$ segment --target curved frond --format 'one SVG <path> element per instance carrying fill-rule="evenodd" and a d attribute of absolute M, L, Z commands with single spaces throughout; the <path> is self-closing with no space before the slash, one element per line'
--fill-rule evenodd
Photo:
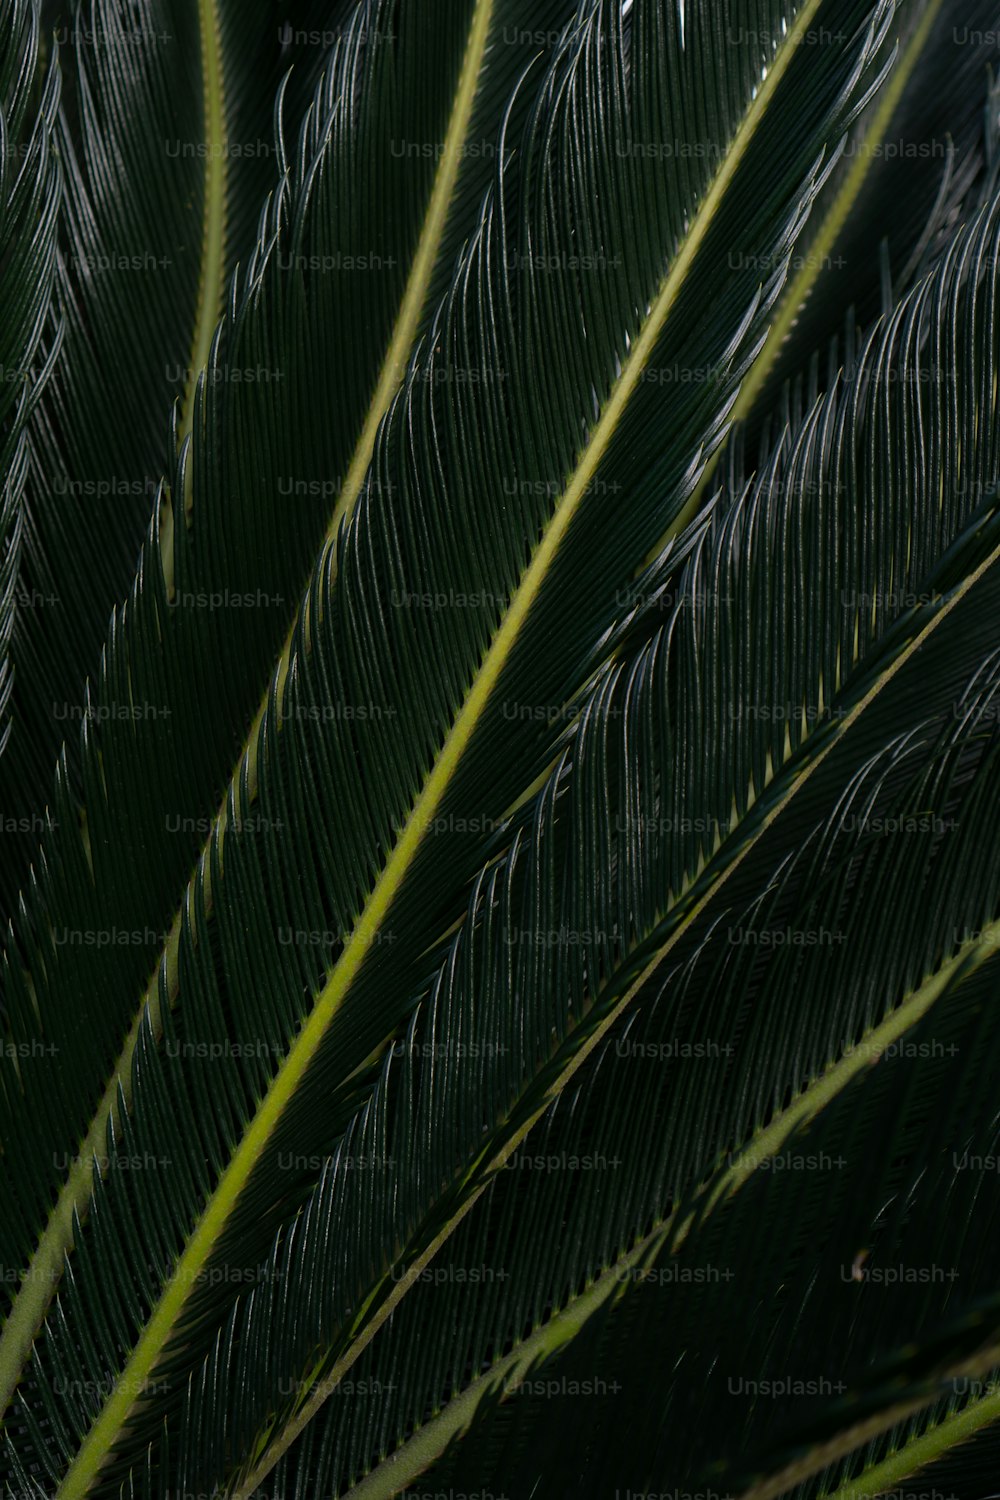
<path fill-rule="evenodd" d="M 857 334 L 881 314 L 888 316 L 894 304 L 947 248 L 956 231 L 992 195 L 1000 122 L 989 41 L 1000 23 L 1000 13 L 990 0 L 957 10 L 943 0 L 923 0 L 900 11 L 897 21 L 897 54 L 887 82 L 860 119 L 812 220 L 777 311 L 767 351 L 743 386 L 733 416 L 744 424 L 752 450 L 754 433 L 780 406 L 782 385 L 797 378 L 804 386 L 798 400 L 810 403 L 809 383 L 826 385 L 840 363 L 849 362 Z"/>
<path fill-rule="evenodd" d="M 124 1423 L 139 1442 L 142 1383 L 193 1317 L 208 1333 L 223 1307 L 202 1312 L 203 1270 L 249 1210 L 261 1233 L 302 1196 L 311 1176 L 258 1187 L 256 1168 L 272 1172 L 285 1135 L 309 1110 L 310 1083 L 333 1061 L 338 1088 L 405 1019 L 431 922 L 442 934 L 463 909 L 484 826 L 443 842 L 428 836 L 457 797 L 492 822 L 549 761 L 559 735 L 547 724 L 506 713 L 508 671 L 519 670 L 529 704 L 561 701 L 587 678 L 590 654 L 615 611 L 615 597 L 671 515 L 678 517 L 697 470 L 690 457 L 717 441 L 728 400 L 756 343 L 781 274 L 760 294 L 757 273 L 731 278 L 724 248 L 734 229 L 781 265 L 822 178 L 823 156 L 878 78 L 872 69 L 892 8 L 848 2 L 763 6 L 759 32 L 712 81 L 712 124 L 727 137 L 723 160 L 678 168 L 661 150 L 704 90 L 712 27 L 690 25 L 684 45 L 660 30 L 660 8 L 642 1 L 631 11 L 627 51 L 619 10 L 598 6 L 570 37 L 538 92 L 516 158 L 501 161 L 496 194 L 435 324 L 433 339 L 383 426 L 370 474 L 344 533 L 318 567 L 288 663 L 275 677 L 270 704 L 186 903 L 178 941 L 158 974 L 155 1004 L 136 1030 L 128 1113 L 117 1108 L 106 1151 L 113 1163 L 121 1130 L 138 1139 L 169 1097 L 175 1103 L 200 1071 L 195 1037 L 228 1015 L 237 1032 L 271 1033 L 271 1049 L 233 1058 L 232 1091 L 213 1086 L 183 1126 L 191 1147 L 161 1151 L 178 1169 L 158 1174 L 184 1241 L 135 1266 L 134 1348 L 107 1402 L 82 1390 L 74 1421 L 37 1458 L 68 1495 L 113 1480 Z M 694 338 L 723 380 L 678 404 L 644 376 Z M 206 383 L 192 451 L 195 523 L 200 493 L 227 489 L 207 434 L 213 398 Z M 60 1293 L 59 1323 L 90 1289 L 88 1235 L 106 1233 L 101 1209 L 76 1236 L 73 1276 Z M 457 621 L 445 611 L 392 608 L 392 597 L 472 590 L 490 602 Z M 612 474 L 635 501 L 598 568 L 592 539 L 606 530 L 601 490 Z M 252 870 L 264 849 L 293 879 L 256 920 L 246 902 L 268 891 Z M 798 47 L 798 34 L 821 11 L 849 29 L 850 49 Z M 275 918 L 337 935 L 290 963 Z M 404 928 L 418 890 L 422 919 L 386 960 L 375 934 Z M 621 244 L 620 265 L 592 267 L 581 239 Z M 34 1374 L 23 1385 L 23 1437 L 33 1447 Z M 705 278 L 718 284 L 721 299 L 707 325 L 700 313 Z M 587 119 L 601 135 L 581 153 L 569 126 Z M 144 1069 L 180 1069 L 166 1094 Z M 672 424 L 669 446 L 647 426 L 654 414 Z M 110 655 L 103 698 L 120 698 Z M 177 591 L 188 589 L 182 552 L 173 572 Z M 117 847 L 98 838 L 88 805 L 89 848 Z M 792 109 L 808 123 L 790 134 L 782 121 Z M 123 1186 L 111 1166 L 97 1194 Z M 68 1212 L 81 1197 L 78 1182 L 56 1211 Z M 146 811 L 146 851 L 161 842 Z M 103 765 L 119 761 L 102 729 Z M 622 233 L 625 207 L 641 232 Z M 142 825 L 137 795 L 127 825 Z M 332 310 L 316 321 L 328 339 Z M 461 381 L 461 372 L 506 377 Z M 311 713 L 333 702 L 344 714 Z M 609 191 L 593 196 L 596 172 Z"/>
<path fill-rule="evenodd" d="M 991 1257 L 998 1201 L 984 1169 L 998 1149 L 992 997 L 1000 923 L 1000 510 L 997 89 L 982 67 L 988 36 L 960 44 L 949 0 L 456 0 L 187 6 L 184 55 L 124 50 L 124 5 L 98 0 L 114 38 L 78 43 L 62 109 L 68 234 L 96 247 L 195 225 L 181 284 L 135 311 L 142 359 L 181 339 L 189 352 L 170 391 L 140 381 L 115 411 L 98 388 L 136 294 L 55 266 L 57 169 L 32 199 L 54 274 L 20 274 L 45 384 L 8 411 L 28 462 L 23 556 L 46 557 L 31 478 L 140 452 L 157 490 L 126 603 L 115 609 L 98 670 L 37 623 L 30 692 L 49 692 L 42 653 L 82 691 L 79 729 L 61 746 L 51 810 L 6 935 L 0 1056 L 0 1263 L 7 1307 L 0 1339 L 0 1474 L 15 1496 L 284 1500 L 482 1489 L 520 1495 L 664 1491 L 822 1500 L 950 1474 L 963 1500 L 994 1447 L 1000 1304 Z M 205 152 L 157 176 L 150 121 L 197 120 Z M 876 165 L 893 134 L 932 141 L 949 131 L 945 158 Z M 852 246 L 845 282 L 802 274 L 802 257 Z M 54 557 L 81 591 L 87 562 L 63 516 Z M 242 162 L 228 149 L 267 106 L 268 151 Z M 56 122 L 55 66 L 30 97 L 40 121 Z M 954 1273 L 889 1281 L 874 1272 L 912 1262 Z M 57 279 L 68 337 L 55 343 Z M 993 20 L 974 0 L 968 31 Z"/>
<path fill-rule="evenodd" d="M 856 1099 L 880 1059 L 898 1058 L 886 1127 L 900 1115 L 900 1093 L 926 1124 L 942 1191 L 967 1140 L 953 1133 L 911 1068 L 950 1069 L 941 1087 L 981 1111 L 980 1160 L 989 1161 L 996 1133 L 991 1066 L 978 1047 L 954 1044 L 952 1006 L 974 988 L 976 1028 L 990 1025 L 982 1001 L 995 981 L 996 867 L 989 854 L 994 782 L 996 661 L 985 663 L 956 698 L 952 669 L 958 641 L 975 663 L 978 608 L 969 600 L 927 661 L 913 656 L 896 677 L 880 733 L 858 721 L 821 777 L 844 794 L 825 825 L 797 816 L 798 841 L 764 885 L 758 868 L 753 904 L 715 913 L 680 972 L 636 999 L 486 1194 L 492 1193 L 439 1253 L 372 1348 L 338 1376 L 314 1433 L 309 1427 L 285 1460 L 275 1493 L 294 1492 L 297 1473 L 319 1471 L 338 1495 L 360 1476 L 352 1465 L 386 1451 L 386 1426 L 373 1433 L 373 1417 L 399 1422 L 400 1452 L 373 1469 L 360 1494 L 390 1493 L 471 1424 L 480 1390 L 492 1384 L 511 1398 L 534 1358 L 551 1358 L 595 1312 L 620 1322 L 615 1304 L 649 1281 L 665 1304 L 661 1321 L 640 1312 L 636 1326 L 650 1329 L 645 1347 L 627 1308 L 615 1356 L 569 1353 L 570 1368 L 540 1371 L 531 1425 L 541 1426 L 531 1461 L 601 1488 L 593 1454 L 607 1448 L 604 1484 L 630 1471 L 631 1454 L 659 1453 L 661 1465 L 635 1483 L 710 1483 L 734 1493 L 739 1476 L 717 1470 L 724 1452 L 738 1467 L 762 1425 L 759 1408 L 748 1400 L 717 1414 L 690 1373 L 693 1360 L 707 1373 L 745 1348 L 756 1350 L 752 1369 L 772 1384 L 850 1374 L 825 1353 L 838 1345 L 829 1329 L 796 1334 L 810 1371 L 762 1355 L 775 1307 L 747 1279 L 768 1280 L 767 1255 L 784 1256 L 793 1242 L 803 1276 L 816 1281 L 820 1316 L 828 1313 L 814 1230 L 797 1224 L 805 1190 L 841 1257 L 855 1230 L 841 1196 L 857 1194 L 860 1163 L 905 1162 L 916 1182 L 923 1171 L 907 1146 L 871 1157 L 872 1122 Z M 486 1471 L 513 1494 L 531 1491 L 525 1471 L 463 1442 L 447 1475 L 433 1474 L 430 1488 L 465 1487 Z M 978 1314 L 956 1344 L 989 1341 L 977 1298 L 990 1281 L 991 1220 L 984 1213 L 978 1279 L 939 1280 Z M 460 1329 L 429 1358 L 412 1355 L 419 1326 Z M 553 1439 L 552 1394 L 584 1391 L 606 1396 L 604 1421 L 592 1402 L 566 1402 Z M 784 1219 L 759 1201 L 765 1182 L 780 1182 L 789 1202 Z M 870 1358 L 871 1314 L 858 1320 L 855 1372 Z M 956 1210 L 944 1223 L 968 1244 L 971 1209 Z M 634 1407 L 650 1429 L 640 1436 L 614 1416 Z M 899 1330 L 925 1326 L 931 1317 L 900 1307 Z M 375 1378 L 393 1387 L 373 1414 L 368 1395 Z M 790 1328 L 806 1293 L 782 1293 Z M 666 1251 L 680 1258 L 677 1268 L 647 1269 Z M 996 604 L 996 567 L 980 608 Z M 733 1228 L 729 1201 L 750 1197 Z M 873 893 L 891 894 L 892 924 Z M 753 1317 L 762 1325 L 740 1338 L 739 1322 Z M 961 1064 L 971 1072 L 959 1087 L 951 1073 Z M 816 1134 L 829 1112 L 837 1117 L 826 1136 Z M 853 1425 L 858 1413 L 856 1394 L 846 1404 Z M 426 1058 L 419 1030 L 411 1047 Z M 439 1413 L 441 1390 L 455 1392 Z"/>

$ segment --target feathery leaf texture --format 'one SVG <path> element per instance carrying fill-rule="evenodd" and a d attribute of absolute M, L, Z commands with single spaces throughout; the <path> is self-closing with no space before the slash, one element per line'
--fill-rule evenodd
<path fill-rule="evenodd" d="M 1000 1296 L 995 1277 L 996 1031 L 1000 545 L 998 96 L 989 65 L 1000 13 L 987 1 L 735 0 L 184 0 L 0 0 L 0 356 L 20 377 L 0 397 L 0 730 L 6 932 L 1 970 L 0 1476 L 15 1497 L 226 1495 L 246 1500 L 411 1493 L 796 1495 L 906 1494 L 912 1473 L 975 1500 L 997 1444 Z"/>
<path fill-rule="evenodd" d="M 4 312 L 0 343 L 0 602 L 0 754 L 10 735 L 13 688 L 12 640 L 19 606 L 30 609 L 36 601 L 25 593 L 21 577 L 29 424 L 52 368 L 43 356 L 43 331 L 52 312 L 56 261 L 56 226 L 63 187 L 53 140 L 60 82 L 55 68 L 41 68 L 38 17 L 28 0 L 6 0 L 0 11 L 0 283 Z M 53 338 L 56 346 L 61 336 L 61 325 Z"/>
<path fill-rule="evenodd" d="M 416 87 L 441 57 L 437 23 L 412 19 L 397 43 L 386 17 L 358 12 L 339 38 L 301 135 L 299 160 L 282 174 L 262 225 L 258 250 L 233 286 L 231 307 L 200 389 L 195 421 L 226 439 L 183 449 L 173 492 L 192 494 L 191 524 L 173 528 L 164 567 L 166 509 L 160 506 L 145 544 L 133 596 L 116 617 L 100 677 L 88 693 L 81 737 L 86 796 L 77 802 L 64 767 L 56 786 L 54 848 L 42 848 L 39 861 L 59 874 L 60 898 L 38 895 L 11 936 L 5 990 L 13 1027 L 32 1031 L 37 1006 L 53 999 L 42 1068 L 22 1076 L 14 1053 L 5 1058 L 11 1108 L 38 1121 L 33 1160 L 6 1161 L 28 1198 L 24 1220 L 13 1209 L 2 1263 L 26 1264 L 38 1239 L 34 1204 L 70 1178 L 53 1207 L 51 1230 L 34 1270 L 58 1267 L 105 1133 L 102 1095 L 116 1100 L 118 1060 L 202 844 L 276 658 L 315 547 L 320 546 L 344 474 L 361 439 L 370 393 L 381 376 L 434 183 L 436 151 L 414 164 L 393 154 L 393 140 L 445 135 L 448 95 Z M 341 423 L 311 423 L 300 441 L 295 414 L 324 389 Z M 397 183 L 385 181 L 360 220 L 357 200 L 371 179 L 371 157 L 398 170 Z M 366 153 L 360 154 L 354 123 L 361 89 L 373 96 Z M 381 287 L 381 347 L 360 337 L 371 328 Z M 137 879 L 146 851 L 158 845 L 162 858 Z M 462 37 L 451 27 L 454 66 L 462 64 Z M 37 1302 L 44 1308 L 44 1276 L 29 1278 Z M 347 206 L 357 218 L 349 237 L 341 228 Z M 263 391 L 274 393 L 265 421 L 258 408 Z M 69 1053 L 76 1052 L 70 1078 L 62 1077 Z M 474 13 L 462 0 L 452 19 Z M 210 728 L 208 705 L 222 710 Z"/>

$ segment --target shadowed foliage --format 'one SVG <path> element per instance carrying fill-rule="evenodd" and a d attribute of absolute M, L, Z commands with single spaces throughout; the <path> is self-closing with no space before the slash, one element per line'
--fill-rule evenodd
<path fill-rule="evenodd" d="M 999 1470 L 998 1046 L 992 1014 L 1000 933 L 1000 323 L 1000 122 L 993 70 L 1000 9 L 979 0 L 0 0 L 0 821 L 4 938 L 0 974 L 0 1476 L 17 1500 L 503 1496 L 985 1499 Z"/>

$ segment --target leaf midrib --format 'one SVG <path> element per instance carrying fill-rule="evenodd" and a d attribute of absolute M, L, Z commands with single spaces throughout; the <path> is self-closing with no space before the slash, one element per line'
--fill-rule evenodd
<path fill-rule="evenodd" d="M 805 0 L 735 133 L 731 147 L 698 210 L 637 338 L 633 341 L 607 401 L 504 616 L 500 626 L 397 841 L 334 970 L 281 1065 L 219 1181 L 185 1250 L 108 1401 L 82 1444 L 58 1491 L 58 1500 L 77 1500 L 87 1492 L 136 1402 L 136 1393 L 160 1356 L 253 1170 L 304 1076 L 331 1021 L 339 1009 L 431 825 L 555 557 L 635 390 L 741 163 L 806 32 L 825 0 Z M 488 0 L 479 0 L 479 6 L 488 11 Z"/>
<path fill-rule="evenodd" d="M 204 94 L 204 121 L 207 147 L 205 169 L 202 249 L 197 308 L 179 435 L 181 444 L 191 430 L 198 372 L 207 364 L 216 327 L 223 307 L 228 187 L 228 139 L 225 85 L 218 0 L 198 0 Z"/>
<path fill-rule="evenodd" d="M 733 422 L 742 420 L 748 415 L 780 355 L 785 340 L 816 283 L 823 266 L 845 225 L 877 157 L 875 148 L 884 141 L 908 85 L 923 55 L 945 0 L 929 0 L 924 15 L 884 86 L 870 126 L 863 138 L 866 150 L 855 159 L 821 224 L 817 238 L 810 243 L 807 260 L 783 292 L 776 318 L 770 330 L 764 352 L 746 378 L 732 412 Z"/>
<path fill-rule="evenodd" d="M 178 432 L 178 449 L 182 448 L 192 430 L 199 372 L 208 362 L 215 329 L 222 312 L 226 266 L 226 236 L 229 183 L 228 130 L 219 0 L 198 0 L 200 47 L 203 81 L 203 117 L 206 149 L 203 191 L 203 218 L 199 280 L 189 361 L 186 373 Z M 165 492 L 160 517 L 160 556 L 168 598 L 174 591 L 174 537 L 176 521 L 174 502 Z M 185 495 L 178 498 L 186 517 L 191 509 L 191 475 L 188 469 Z"/>
<path fill-rule="evenodd" d="M 967 1404 L 961 1411 L 953 1413 L 919 1436 L 910 1440 L 883 1462 L 866 1469 L 855 1478 L 829 1496 L 827 1500 L 856 1500 L 863 1495 L 876 1496 L 882 1494 L 948 1453 L 953 1447 L 969 1440 L 986 1426 L 1000 1419 L 1000 1391 L 993 1390 Z M 973 1378 L 1000 1365 L 1000 1346 L 994 1345 L 989 1351 L 951 1371 L 945 1379 L 952 1381 L 960 1377 Z"/>

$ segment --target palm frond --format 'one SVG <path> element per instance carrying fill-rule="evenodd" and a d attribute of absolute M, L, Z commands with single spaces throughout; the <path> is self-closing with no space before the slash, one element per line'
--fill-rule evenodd
<path fill-rule="evenodd" d="M 37 605 L 23 616 L 11 649 L 23 668 L 14 701 L 22 730 L 0 775 L 0 800 L 16 814 L 17 833 L 2 872 L 5 913 L 13 911 L 53 798 L 54 770 L 62 745 L 74 794 L 80 790 L 78 742 L 86 679 L 96 675 L 110 617 L 129 592 L 162 475 L 174 465 L 169 412 L 175 399 L 183 406 L 182 432 L 189 427 L 195 374 L 207 357 L 230 271 L 252 246 L 264 191 L 276 181 L 272 116 L 283 51 L 270 5 L 179 4 L 169 0 L 77 0 L 56 19 L 53 47 L 65 85 L 58 125 L 59 154 L 66 180 L 60 222 L 57 291 L 64 334 L 53 377 L 33 416 L 29 440 L 21 591 Z M 49 344 L 57 337 L 55 315 L 45 333 Z"/>
<path fill-rule="evenodd" d="M 544 15 L 521 0 L 362 0 L 338 8 L 321 68 L 307 30 L 263 41 L 205 0 L 188 82 L 209 142 L 276 90 L 274 162 L 198 175 L 206 258 L 184 329 L 202 373 L 165 400 L 167 470 L 126 606 L 116 610 L 77 746 L 62 748 L 53 811 L 4 952 L 1 1265 L 23 1268 L 0 1338 L 4 1480 L 20 1496 L 388 1496 L 414 1483 L 525 1494 L 688 1488 L 807 1498 L 884 1488 L 929 1465 L 961 1473 L 961 1444 L 994 1422 L 993 1396 L 957 1388 L 1000 1368 L 1000 1300 L 989 1264 L 994 1212 L 982 1177 L 954 1160 L 997 1148 L 989 997 L 996 982 L 1000 552 L 996 298 L 1000 239 L 993 88 L 972 45 L 946 163 L 913 171 L 908 212 L 886 225 L 881 197 L 904 178 L 856 168 L 852 149 L 914 127 L 919 92 L 945 68 L 950 4 L 864 0 L 554 0 Z M 821 369 L 793 258 L 831 238 L 859 247 L 841 369 Z M 837 1398 L 730 1388 L 742 1341 L 759 1380 L 808 1377 L 819 1346 Z M 957 1274 L 888 1296 L 871 1272 L 911 1247 Z M 137 142 L 158 86 L 120 63 L 106 76 L 134 88 Z M 87 70 L 68 81 L 67 121 L 89 119 Z M 713 477 L 732 415 L 749 416 Z M 234 269 L 225 225 L 251 246 Z M 764 412 L 787 368 L 798 380 Z"/>
<path fill-rule="evenodd" d="M 167 1002 L 176 984 L 180 1071 L 168 1093 L 198 1072 L 198 1030 L 229 1015 L 238 1035 L 274 1030 L 274 1054 L 236 1063 L 231 1099 L 245 1132 L 216 1183 L 170 1213 L 190 1223 L 193 1237 L 155 1309 L 144 1271 L 137 1289 L 135 1353 L 107 1407 L 78 1406 L 82 1444 L 66 1479 L 67 1494 L 97 1475 L 127 1418 L 139 1422 L 136 1370 L 156 1364 L 175 1327 L 217 1322 L 225 1296 L 207 1311 L 198 1266 L 239 1235 L 247 1212 L 261 1232 L 278 1201 L 294 1205 L 310 1182 L 273 1178 L 284 1137 L 312 1113 L 301 1080 L 340 1087 L 411 1008 L 407 976 L 423 969 L 427 916 L 442 933 L 461 911 L 480 838 L 461 835 L 445 851 L 427 837 L 431 817 L 458 797 L 477 808 L 484 790 L 495 818 L 551 756 L 558 734 L 504 713 L 504 668 L 533 664 L 532 640 L 547 640 L 546 660 L 525 678 L 530 702 L 563 701 L 583 672 L 623 586 L 691 481 L 686 449 L 717 434 L 726 397 L 703 391 L 676 411 L 676 457 L 653 465 L 653 444 L 636 443 L 641 416 L 665 403 L 641 377 L 648 361 L 687 344 L 693 331 L 736 386 L 741 341 L 759 339 L 762 313 L 753 273 L 735 287 L 722 269 L 728 225 L 738 214 L 744 235 L 762 237 L 779 262 L 819 181 L 816 163 L 825 132 L 839 132 L 872 83 L 866 64 L 881 42 L 889 8 L 833 7 L 857 39 L 851 55 L 802 49 L 793 33 L 759 86 L 756 41 L 711 104 L 732 135 L 732 153 L 717 175 L 706 164 L 699 186 L 685 170 L 666 199 L 664 155 L 623 149 L 674 129 L 674 121 L 649 117 L 650 103 L 674 96 L 678 110 L 704 90 L 700 48 L 711 45 L 711 31 L 695 29 L 670 92 L 664 86 L 679 54 L 656 32 L 658 7 L 632 11 L 632 51 L 650 73 L 628 74 L 618 14 L 599 9 L 571 40 L 539 94 L 516 166 L 502 177 L 488 229 L 471 250 L 436 326 L 435 347 L 415 370 L 382 432 L 370 479 L 342 541 L 319 568 L 285 682 L 279 673 L 257 747 L 230 796 L 225 839 L 215 838 L 186 910 L 176 957 L 159 975 L 159 1014 L 139 1032 L 131 1111 L 115 1125 L 139 1141 L 148 1123 L 169 1131 L 158 1082 L 141 1080 L 144 1065 L 173 1064 L 175 1023 Z M 603 77 L 620 78 L 620 105 L 607 115 L 604 159 L 618 161 L 631 212 L 645 203 L 650 228 L 611 279 L 591 282 L 567 256 L 567 276 L 551 272 L 563 214 L 552 194 L 573 185 L 576 216 L 592 211 L 593 193 L 580 154 L 556 151 L 551 105 L 592 121 Z M 634 308 L 636 278 L 649 286 L 646 321 L 632 313 L 631 349 L 604 351 L 606 405 L 573 468 L 586 414 L 562 377 L 563 412 L 553 404 L 544 430 L 526 401 L 548 360 L 547 392 L 555 398 L 566 349 L 553 350 L 547 329 L 571 286 L 593 304 L 577 324 L 580 356 L 598 373 L 587 347 L 609 284 Z M 387 585 L 482 586 L 486 567 L 490 608 L 460 623 L 436 613 L 370 617 L 369 576 Z M 597 576 L 590 539 L 602 516 L 582 503 L 604 463 L 636 487 L 639 503 Z M 509 408 L 527 445 L 519 461 L 485 465 L 474 449 L 448 448 L 448 469 L 429 476 L 436 505 L 417 504 L 425 479 L 419 453 L 444 455 L 445 432 L 500 439 L 497 414 Z M 171 1177 L 168 1193 L 187 1192 L 213 1160 L 222 1169 L 235 1119 L 224 1126 L 206 1099 L 195 1178 Z M 260 879 L 253 869 L 265 848 L 295 877 L 258 922 L 244 905 Z M 334 934 L 333 952 L 281 954 L 278 916 Z M 530 465 L 572 474 L 560 501 L 531 481 L 515 506 L 502 481 Z M 716 275 L 727 299 L 702 332 L 689 275 Z M 419 889 L 421 922 L 388 958 L 368 937 L 411 912 Z M 485 382 L 439 396 L 441 370 L 508 370 L 511 378 L 484 390 Z M 360 714 L 329 728 L 312 709 L 377 703 L 405 737 Z M 811 129 L 788 136 L 767 113 L 778 94 L 787 104 L 808 99 Z M 490 325 L 470 313 L 493 284 L 508 310 Z M 492 557 L 474 542 L 488 504 L 494 519 Z M 747 173 L 759 188 L 759 211 L 746 223 Z M 85 1230 L 70 1298 L 85 1289 Z M 302 838 L 335 829 L 337 841 L 312 852 Z M 571 580 L 580 607 L 569 621 L 562 604 Z M 678 251 L 664 278 L 660 244 L 674 241 Z M 305 1022 L 287 1057 L 274 1066 L 289 1043 L 296 1012 Z M 534 533 L 540 538 L 530 559 L 516 538 Z M 261 1105 L 252 1118 L 244 1091 L 250 1080 Z M 518 762 L 498 758 L 498 743 L 518 747 Z M 685 225 L 700 190 L 706 198 L 693 224 Z M 356 782 L 359 750 L 371 790 Z M 365 910 L 359 880 L 371 885 Z"/>

